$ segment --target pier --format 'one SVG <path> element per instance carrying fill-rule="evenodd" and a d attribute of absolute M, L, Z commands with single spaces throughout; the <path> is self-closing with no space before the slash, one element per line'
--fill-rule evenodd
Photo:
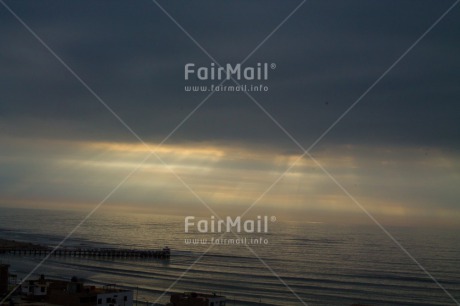
<path fill-rule="evenodd" d="M 83 257 L 90 257 L 113 258 L 159 258 L 166 259 L 170 257 L 170 253 L 165 250 L 156 251 L 138 250 L 107 249 L 57 249 L 54 253 L 52 249 L 47 250 L 41 249 L 14 249 L 6 250 L 4 249 L 0 251 L 0 254 L 22 255 L 39 256 L 47 256 L 51 253 L 51 256 Z"/>
<path fill-rule="evenodd" d="M 170 249 L 166 247 L 161 250 L 144 250 L 132 249 L 110 248 L 59 248 L 55 250 L 53 248 L 44 246 L 21 243 L 14 244 L 13 242 L 5 245 L 0 245 L 0 254 L 19 255 L 45 257 L 43 256 L 66 257 L 95 258 L 111 258 L 113 259 L 118 258 L 122 259 L 124 258 L 128 259 L 135 258 L 146 258 L 170 259 Z"/>

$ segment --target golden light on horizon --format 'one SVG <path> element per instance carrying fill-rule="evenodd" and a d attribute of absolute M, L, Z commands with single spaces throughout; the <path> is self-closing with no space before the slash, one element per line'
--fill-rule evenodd
<path fill-rule="evenodd" d="M 344 213 L 363 214 L 358 208 L 322 171 L 308 156 L 299 160 L 299 154 L 287 154 L 279 151 L 232 145 L 223 146 L 210 143 L 186 143 L 180 144 L 164 144 L 158 148 L 157 153 L 166 165 L 152 155 L 113 196 L 110 201 L 139 207 L 159 209 L 165 205 L 178 211 L 198 201 L 190 191 L 177 179 L 176 174 L 205 201 L 217 209 L 240 209 L 248 206 L 261 196 L 257 204 L 259 208 L 274 209 L 300 215 L 315 212 L 332 216 Z M 417 149 L 403 148 L 387 150 L 358 146 L 347 146 L 315 154 L 315 158 L 367 208 L 377 215 L 399 217 L 436 215 L 444 218 L 458 215 L 450 202 L 455 200 L 456 187 L 460 179 L 458 172 L 460 165 L 456 155 L 450 155 L 432 150 L 431 156 L 422 155 Z M 12 201 L 16 198 L 21 203 L 27 202 L 25 196 L 31 201 L 35 199 L 45 202 L 94 203 L 98 201 L 140 164 L 151 151 L 142 144 L 102 142 L 38 141 L 15 140 L 15 144 L 24 149 L 14 155 L 1 157 L 0 161 L 18 169 L 29 169 L 26 175 L 15 181 L 4 194 L 0 201 Z M 431 193 L 439 194 L 440 190 L 444 190 L 442 195 L 446 204 L 441 208 L 429 201 Z M 280 177 L 296 160 L 297 162 L 281 179 Z M 279 181 L 267 193 L 266 191 L 275 181 Z M 154 148 L 156 144 L 152 143 L 148 145 Z"/>

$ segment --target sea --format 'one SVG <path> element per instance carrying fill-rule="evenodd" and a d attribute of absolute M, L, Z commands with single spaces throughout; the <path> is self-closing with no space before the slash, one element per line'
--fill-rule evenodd
<path fill-rule="evenodd" d="M 102 285 L 112 284 L 133 290 L 138 306 L 166 304 L 172 292 L 190 292 L 213 293 L 227 296 L 227 305 L 351 305 L 355 303 L 367 305 L 459 305 L 460 297 L 460 236 L 457 230 L 416 227 L 386 227 L 405 250 L 396 245 L 381 229 L 374 225 L 338 225 L 323 223 L 293 222 L 270 219 L 268 232 L 231 234 L 185 232 L 184 217 L 139 213 L 101 209 L 83 222 L 88 212 L 82 211 L 7 208 L 0 208 L 0 238 L 57 246 L 78 224 L 82 223 L 61 246 L 69 248 L 120 248 L 150 250 L 160 250 L 167 245 L 171 250 L 171 259 L 122 259 L 63 257 L 52 256 L 40 264 L 44 257 L 0 255 L 0 262 L 11 264 L 11 269 L 21 280 L 38 266 L 31 278 L 37 278 L 41 273 L 50 278 L 69 279 L 75 276 L 90 284 Z"/>

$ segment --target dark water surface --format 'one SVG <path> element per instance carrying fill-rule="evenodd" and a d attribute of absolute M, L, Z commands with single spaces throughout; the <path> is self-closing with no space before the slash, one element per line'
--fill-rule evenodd
<path fill-rule="evenodd" d="M 302 305 L 301 299 L 306 305 L 350 305 L 354 303 L 365 303 L 375 305 L 456 305 L 454 301 L 406 254 L 376 226 L 339 226 L 330 224 L 287 222 L 280 221 L 270 222 L 269 234 L 243 234 L 247 238 L 262 239 L 269 244 L 252 245 L 251 250 L 242 245 L 214 245 L 204 256 L 199 257 L 212 245 L 186 244 L 184 239 L 205 239 L 218 238 L 219 234 L 184 234 L 184 217 L 115 213 L 101 209 L 84 223 L 66 243 L 66 247 L 110 247 L 152 249 L 160 249 L 167 245 L 173 250 L 171 260 L 118 259 L 114 260 L 69 257 L 65 258 L 52 257 L 36 271 L 52 277 L 67 278 L 75 275 L 97 284 L 113 283 L 130 288 L 139 288 L 138 300 L 153 303 L 172 285 L 169 291 L 187 291 L 214 292 L 226 295 L 232 305 Z M 460 237 L 455 230 L 389 227 L 388 230 L 401 244 L 455 299 L 460 300 Z M 57 245 L 86 215 L 80 212 L 0 208 L 0 238 L 12 239 L 52 245 Z M 0 260 L 11 264 L 14 271 L 22 278 L 40 262 L 41 258 L 2 255 Z M 158 302 L 166 303 L 169 297 L 166 293 Z M 225 238 L 235 238 L 231 233 Z"/>

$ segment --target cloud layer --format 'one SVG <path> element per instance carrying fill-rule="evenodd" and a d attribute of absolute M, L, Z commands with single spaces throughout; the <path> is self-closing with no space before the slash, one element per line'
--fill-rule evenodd
<path fill-rule="evenodd" d="M 171 1 L 160 3 L 199 44 L 221 64 L 236 64 L 253 52 L 246 64 L 275 63 L 276 67 L 264 83 L 270 91 L 251 94 L 260 105 L 304 147 L 308 147 L 394 63 L 450 5 L 451 1 L 399 1 L 397 6 L 376 1 L 308 1 L 264 42 L 266 38 L 299 3 L 292 1 L 197 1 L 190 3 Z M 398 216 L 458 218 L 459 143 L 460 53 L 459 28 L 460 10 L 455 8 L 331 130 L 312 151 L 316 158 L 375 213 L 387 217 Z M 4 8 L 0 7 L 1 38 L 0 55 L 0 154 L 2 203 L 94 203 L 112 189 L 147 153 L 132 134 Z M 156 146 L 206 97 L 207 93 L 184 91 L 184 86 L 201 83 L 184 80 L 184 64 L 209 66 L 212 60 L 152 1 L 71 2 L 49 1 L 38 3 L 5 1 L 65 63 L 69 65 L 140 138 Z M 205 199 L 228 210 L 248 206 L 302 153 L 295 143 L 244 93 L 214 93 L 165 143 L 159 154 Z M 340 213 L 361 213 L 309 159 L 303 159 L 261 202 L 260 206 L 321 219 L 326 215 L 333 219 Z M 114 198 L 113 202 L 181 211 L 194 201 L 193 197 L 153 156 L 144 168 L 131 179 Z M 216 84 L 207 80 L 204 85 Z"/>

